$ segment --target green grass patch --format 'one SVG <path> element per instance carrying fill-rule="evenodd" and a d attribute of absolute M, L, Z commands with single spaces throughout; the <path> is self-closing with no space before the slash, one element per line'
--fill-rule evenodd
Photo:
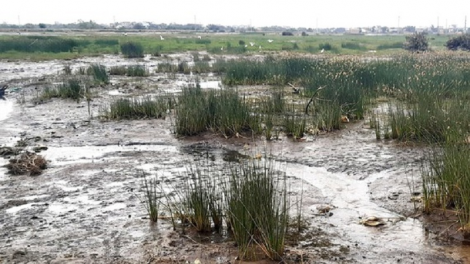
<path fill-rule="evenodd" d="M 229 89 L 213 90 L 204 91 L 198 85 L 194 88 L 187 88 L 183 89 L 182 94 L 177 98 L 176 117 L 176 134 L 186 136 L 196 135 L 209 130 L 222 134 L 227 137 L 233 136 L 239 133 L 247 132 L 253 130 L 254 126 L 259 126 L 259 122 L 256 118 L 252 117 L 248 106 L 239 96 L 237 91 Z"/>
<path fill-rule="evenodd" d="M 118 99 L 111 103 L 107 109 L 102 110 L 102 116 L 108 119 L 114 120 L 127 119 L 136 119 L 159 118 L 165 118 L 167 111 L 169 108 L 169 99 L 161 97 L 153 97 L 148 96 L 143 98 L 135 98 L 131 99 L 125 98 Z"/>
<path fill-rule="evenodd" d="M 105 66 L 103 65 L 96 64 L 92 64 L 86 71 L 87 74 L 93 76 L 95 83 L 100 84 L 108 84 L 109 82 L 109 75 Z"/>
<path fill-rule="evenodd" d="M 470 163 L 469 157 L 470 155 L 470 144 L 467 142 L 461 142 L 457 145 L 454 141 L 452 144 L 446 144 L 438 146 L 432 153 L 429 158 L 429 169 L 423 173 L 423 189 L 424 211 L 429 213 L 435 208 L 440 208 L 446 210 L 451 210 L 457 215 L 463 236 L 467 238 L 470 234 Z"/>
<path fill-rule="evenodd" d="M 63 82 L 54 88 L 48 87 L 45 88 L 40 95 L 40 99 L 60 98 L 67 99 L 79 100 L 84 97 L 85 91 L 84 86 L 86 85 L 81 79 L 75 78 L 70 78 L 68 79 L 64 79 Z"/>
<path fill-rule="evenodd" d="M 140 43 L 136 42 L 127 42 L 120 45 L 121 52 L 125 57 L 130 58 L 140 58 L 144 57 L 144 50 L 143 46 Z"/>
<path fill-rule="evenodd" d="M 127 76 L 141 77 L 145 77 L 149 75 L 149 73 L 145 66 L 146 65 L 131 65 L 127 67 Z"/>
<path fill-rule="evenodd" d="M 117 36 L 98 35 L 84 31 L 81 36 L 65 37 L 45 36 L 41 35 L 35 36 L 0 36 L 0 58 L 13 59 L 21 59 L 28 58 L 32 60 L 71 58 L 94 55 L 107 54 L 117 54 L 121 51 L 124 56 L 141 57 L 145 54 L 154 54 L 158 56 L 164 53 L 170 53 L 192 51 L 206 51 L 216 54 L 248 54 L 280 51 L 284 49 L 298 53 L 308 52 L 317 53 L 322 49 L 335 53 L 344 54 L 359 54 L 367 50 L 350 44 L 360 43 L 360 47 L 365 47 L 369 50 L 379 50 L 381 54 L 391 55 L 403 52 L 404 35 L 375 36 L 329 35 L 295 36 L 282 36 L 275 34 L 250 34 L 246 33 L 232 34 L 207 34 L 202 38 L 184 39 L 188 36 L 183 33 L 178 33 L 167 36 L 162 40 L 157 36 L 134 34 L 130 36 Z M 435 51 L 445 50 L 445 46 L 449 36 L 434 36 L 430 41 L 431 48 Z M 132 43 L 135 47 L 127 46 L 127 43 Z M 243 46 L 239 43 L 248 43 Z M 255 45 L 249 45 L 250 41 Z"/>

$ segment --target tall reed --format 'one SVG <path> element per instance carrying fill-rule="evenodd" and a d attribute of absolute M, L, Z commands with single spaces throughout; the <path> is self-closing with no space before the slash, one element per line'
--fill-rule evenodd
<path fill-rule="evenodd" d="M 198 232 L 209 232 L 213 230 L 217 231 L 221 231 L 223 219 L 224 198 L 222 190 L 220 187 L 220 180 L 217 174 L 211 171 L 207 164 L 198 164 L 197 168 L 194 166 L 189 169 L 189 178 L 185 188 L 185 200 L 189 222 L 193 225 Z"/>
<path fill-rule="evenodd" d="M 252 118 L 249 107 L 239 96 L 237 91 L 226 89 L 203 91 L 198 84 L 195 88 L 187 88 L 183 89 L 182 94 L 177 98 L 176 117 L 176 133 L 179 135 L 195 135 L 210 130 L 220 133 L 228 137 L 247 131 L 254 129 L 254 126 L 259 126 L 259 122 Z"/>
<path fill-rule="evenodd" d="M 148 96 L 143 98 L 136 98 L 130 99 L 124 98 L 118 99 L 111 103 L 108 108 L 102 109 L 103 116 L 109 119 L 132 119 L 155 118 L 165 118 L 166 114 L 169 109 L 168 100 L 167 98 L 159 97 L 152 97 Z"/>
<path fill-rule="evenodd" d="M 153 223 L 157 223 L 158 221 L 160 205 L 160 200 L 163 196 L 157 191 L 157 187 L 159 183 L 159 182 L 156 177 L 152 179 L 148 180 L 144 174 L 143 176 L 143 183 L 142 183 L 144 190 L 144 200 L 143 202 L 144 204 L 150 219 Z"/>
<path fill-rule="evenodd" d="M 105 66 L 104 65 L 96 64 L 92 64 L 87 70 L 87 74 L 92 75 L 95 82 L 95 83 L 102 84 L 108 84 L 109 82 L 109 74 L 108 74 Z"/>
<path fill-rule="evenodd" d="M 139 58 L 144 57 L 144 49 L 142 45 L 142 44 L 135 42 L 125 42 L 127 43 L 122 43 L 120 46 L 121 51 L 124 56 L 128 58 Z"/>
<path fill-rule="evenodd" d="M 144 77 L 148 76 L 149 74 L 148 70 L 146 69 L 145 65 L 131 65 L 127 67 L 127 71 L 126 72 L 127 76 Z"/>
<path fill-rule="evenodd" d="M 288 199 L 286 183 L 286 174 L 276 170 L 273 162 L 267 159 L 261 160 L 254 160 L 243 162 L 240 166 L 231 168 L 230 179 L 230 187 L 228 193 L 228 206 L 227 212 L 230 222 L 235 240 L 239 248 L 239 257 L 242 259 L 251 259 L 255 257 L 255 248 L 259 246 L 266 256 L 274 260 L 280 260 L 284 253 L 285 239 L 289 217 L 287 208 L 288 204 Z"/>

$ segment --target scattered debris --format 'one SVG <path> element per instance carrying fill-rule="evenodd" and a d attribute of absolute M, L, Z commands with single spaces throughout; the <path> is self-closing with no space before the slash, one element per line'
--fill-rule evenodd
<path fill-rule="evenodd" d="M 14 175 L 20 175 L 29 173 L 30 176 L 36 176 L 41 174 L 43 170 L 47 168 L 47 160 L 43 157 L 34 153 L 29 152 L 25 152 L 19 156 L 19 158 L 9 160 L 9 164 L 5 165 L 10 173 Z"/>
<path fill-rule="evenodd" d="M 377 227 L 383 225 L 385 225 L 385 222 L 380 218 L 373 216 L 371 216 L 361 220 L 360 223 L 361 224 L 367 226 L 373 227 Z"/>
<path fill-rule="evenodd" d="M 341 118 L 341 122 L 344 123 L 349 123 L 350 121 L 348 117 L 344 115 L 342 115 Z"/>
<path fill-rule="evenodd" d="M 300 92 L 300 88 L 296 87 L 290 83 L 288 83 L 289 87 L 290 85 L 293 90 L 293 94 L 299 94 Z"/>
<path fill-rule="evenodd" d="M 33 148 L 33 151 L 37 153 L 44 150 L 46 150 L 49 148 L 46 146 L 37 146 Z"/>
<path fill-rule="evenodd" d="M 320 214 L 325 214 L 329 212 L 331 211 L 329 210 L 333 209 L 328 205 L 320 205 L 322 206 L 317 206 L 317 209 Z"/>
<path fill-rule="evenodd" d="M 11 147 L 4 146 L 0 147 L 0 156 L 6 158 L 17 155 L 20 153 L 21 148 Z"/>

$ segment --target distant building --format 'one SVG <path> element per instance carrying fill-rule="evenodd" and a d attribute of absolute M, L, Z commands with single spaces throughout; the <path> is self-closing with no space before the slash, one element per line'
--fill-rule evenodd
<path fill-rule="evenodd" d="M 353 35 L 357 35 L 362 34 L 362 32 L 361 28 L 351 28 L 349 29 L 348 29 L 346 33 L 349 34 Z"/>
<path fill-rule="evenodd" d="M 333 31 L 333 33 L 338 34 L 342 34 L 346 33 L 346 28 L 339 27 L 341 28 L 335 28 Z"/>

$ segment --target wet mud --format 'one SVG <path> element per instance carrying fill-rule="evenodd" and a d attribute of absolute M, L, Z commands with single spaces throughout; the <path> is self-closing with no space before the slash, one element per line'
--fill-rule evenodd
<path fill-rule="evenodd" d="M 365 121 L 348 123 L 343 130 L 310 137 L 304 142 L 295 142 L 285 137 L 269 142 L 247 138 L 225 138 L 219 135 L 207 134 L 193 138 L 176 138 L 172 131 L 172 116 L 162 120 L 102 121 L 98 118 L 102 108 L 114 98 L 131 95 L 176 93 L 184 86 L 194 81 L 194 76 L 182 76 L 168 78 L 164 75 L 152 75 L 143 79 L 112 77 L 111 85 L 95 91 L 99 94 L 92 102 L 90 117 L 86 102 L 53 100 L 39 104 L 32 104 L 39 90 L 54 82 L 65 64 L 75 69 L 98 61 L 108 66 L 136 63 L 114 56 L 99 58 L 86 58 L 68 62 L 55 61 L 38 63 L 0 62 L 0 83 L 8 83 L 12 89 L 5 96 L 8 100 L 0 100 L 0 146 L 13 147 L 19 141 L 28 142 L 27 149 L 45 145 L 47 149 L 40 152 L 48 161 L 48 168 L 39 176 L 9 175 L 4 167 L 10 157 L 0 158 L 0 263 L 193 263 L 198 259 L 203 263 L 237 263 L 235 245 L 228 237 L 214 235 L 204 236 L 189 232 L 185 234 L 173 231 L 170 221 L 163 216 L 156 225 L 151 225 L 143 204 L 142 175 L 158 176 L 168 187 L 175 186 L 187 176 L 188 165 L 209 158 L 211 166 L 222 167 L 228 162 L 237 162 L 259 153 L 270 156 L 288 176 L 290 193 L 294 196 L 302 196 L 302 213 L 306 228 L 296 242 L 289 242 L 286 249 L 285 261 L 291 263 L 470 263 L 469 247 L 457 241 L 445 241 L 420 218 L 421 179 L 419 173 L 426 151 L 424 147 L 403 145 L 392 141 L 376 141 L 374 130 L 368 128 Z M 218 77 L 208 75 L 200 78 L 207 88 L 216 88 L 221 85 Z M 364 220 L 371 216 L 381 218 L 384 224 L 376 227 L 364 226 Z M 149 57 L 138 62 L 151 66 L 160 63 L 157 59 Z M 256 263 L 275 263 L 261 260 Z"/>

